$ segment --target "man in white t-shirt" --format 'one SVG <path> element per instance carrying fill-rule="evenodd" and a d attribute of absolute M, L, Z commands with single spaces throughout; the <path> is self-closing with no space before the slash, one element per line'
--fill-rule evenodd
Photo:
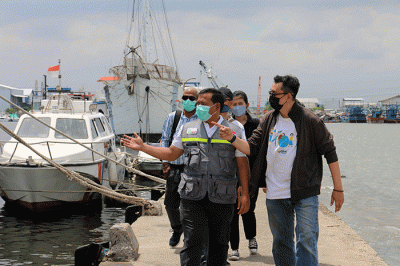
<path fill-rule="evenodd" d="M 320 193 L 322 177 L 322 156 L 325 157 L 331 171 L 334 188 L 332 192 L 331 205 L 335 204 L 335 211 L 339 211 L 344 203 L 344 193 L 342 185 L 339 165 L 333 138 L 321 119 L 307 109 L 299 105 L 295 100 L 300 84 L 297 78 L 289 75 L 274 77 L 274 82 L 271 88 L 269 102 L 275 110 L 267 113 L 261 120 L 260 124 L 247 141 L 236 139 L 232 142 L 235 147 L 246 154 L 256 158 L 251 172 L 250 195 L 258 188 L 258 179 L 266 179 L 266 203 L 270 228 L 273 235 L 273 253 L 275 265 L 295 266 L 318 266 L 318 253 L 317 244 L 319 231 L 318 220 L 318 197 Z M 220 129 L 220 137 L 229 141 L 233 136 L 229 128 L 219 125 Z M 296 234 L 296 243 L 293 241 Z"/>

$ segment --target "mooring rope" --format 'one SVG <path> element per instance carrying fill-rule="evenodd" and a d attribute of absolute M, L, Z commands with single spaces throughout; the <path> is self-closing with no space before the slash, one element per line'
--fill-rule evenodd
<path fill-rule="evenodd" d="M 30 149 L 44 160 L 63 173 L 71 180 L 75 181 L 82 185 L 102 194 L 114 199 L 131 204 L 132 204 L 150 207 L 153 204 L 147 200 L 140 198 L 132 196 L 128 196 L 124 194 L 118 193 L 108 188 L 98 184 L 88 178 L 84 177 L 77 173 L 68 169 L 44 156 L 28 144 L 21 138 L 17 135 L 11 131 L 0 122 L 0 127 L 8 134 Z"/>

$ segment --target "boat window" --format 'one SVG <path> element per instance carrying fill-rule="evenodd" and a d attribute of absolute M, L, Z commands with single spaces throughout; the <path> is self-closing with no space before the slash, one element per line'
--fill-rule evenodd
<path fill-rule="evenodd" d="M 98 135 L 99 135 L 95 126 L 95 121 L 93 120 L 91 120 L 90 125 L 91 125 L 92 137 L 94 139 L 98 137 Z"/>
<path fill-rule="evenodd" d="M 19 137 L 26 138 L 47 138 L 49 134 L 50 128 L 44 125 L 32 118 L 24 118 L 22 122 L 17 134 Z M 49 125 L 51 120 L 50 117 L 40 117 L 39 119 Z"/>
<path fill-rule="evenodd" d="M 95 118 L 94 120 L 95 122 L 100 135 L 104 132 L 105 132 L 105 129 L 100 119 L 101 118 Z"/>
<path fill-rule="evenodd" d="M 74 139 L 87 139 L 88 135 L 85 120 L 83 119 L 60 118 L 59 118 L 56 121 L 56 129 L 60 130 L 63 133 Z M 59 139 L 63 139 L 67 137 L 65 137 L 59 133 L 55 132 L 55 138 Z"/>
<path fill-rule="evenodd" d="M 111 133 L 113 132 L 110 125 L 105 117 L 102 117 L 103 124 L 107 126 L 105 127 L 109 130 L 107 131 Z"/>

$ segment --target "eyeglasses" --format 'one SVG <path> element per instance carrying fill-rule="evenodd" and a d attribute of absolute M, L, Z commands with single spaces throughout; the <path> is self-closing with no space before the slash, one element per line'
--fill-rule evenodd
<path fill-rule="evenodd" d="M 182 98 L 182 100 L 188 100 L 188 99 L 192 101 L 195 101 L 196 99 L 196 97 L 192 96 L 183 95 Z"/>
<path fill-rule="evenodd" d="M 269 91 L 269 95 L 271 96 L 275 96 L 274 97 L 278 95 L 285 95 L 289 93 L 276 93 L 272 91 Z"/>

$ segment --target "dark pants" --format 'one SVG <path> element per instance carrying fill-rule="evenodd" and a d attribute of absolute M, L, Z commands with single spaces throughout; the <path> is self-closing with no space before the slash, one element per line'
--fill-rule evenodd
<path fill-rule="evenodd" d="M 197 201 L 193 200 L 181 199 L 181 205 L 182 221 L 184 232 L 184 246 L 180 253 L 181 261 L 181 266 L 199 266 L 201 261 L 201 257 L 204 252 L 204 249 L 207 239 L 209 244 L 207 263 L 208 266 L 226 266 L 227 254 L 229 247 L 229 241 L 230 225 L 233 214 L 233 204 L 222 204 L 212 203 L 207 196 L 203 199 Z"/>
<path fill-rule="evenodd" d="M 250 208 L 248 212 L 242 215 L 243 226 L 245 234 L 246 239 L 250 240 L 256 236 L 256 219 L 254 210 L 255 210 L 257 198 L 258 198 L 258 189 L 256 194 L 250 198 Z M 235 205 L 234 213 L 231 225 L 230 240 L 231 249 L 236 251 L 239 247 L 239 216 L 237 208 L 237 201 Z"/>
<path fill-rule="evenodd" d="M 166 187 L 164 204 L 171 226 L 171 228 L 175 230 L 179 230 L 182 226 L 179 207 L 180 207 L 180 196 L 178 192 L 178 188 L 181 177 L 181 173 L 183 170 L 183 165 L 178 165 L 170 164 L 170 171 L 168 177 L 166 181 Z"/>

